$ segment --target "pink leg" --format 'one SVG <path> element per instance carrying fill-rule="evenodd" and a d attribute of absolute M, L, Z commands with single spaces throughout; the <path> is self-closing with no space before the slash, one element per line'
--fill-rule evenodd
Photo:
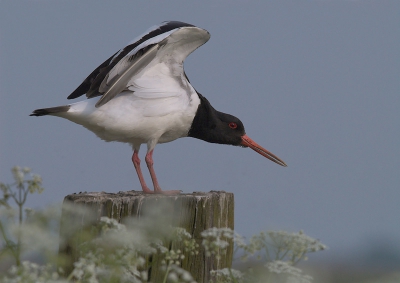
<path fill-rule="evenodd" d="M 141 170 L 140 163 L 141 162 L 138 156 L 138 151 L 136 150 L 134 150 L 134 152 L 132 156 L 132 161 L 136 170 L 142 189 L 144 193 L 155 193 L 149 189 L 146 184 Z"/>
<path fill-rule="evenodd" d="M 166 191 L 162 191 L 160 187 L 157 179 L 156 174 L 154 170 L 153 165 L 154 164 L 152 156 L 153 154 L 153 150 L 150 150 L 146 155 L 145 160 L 147 165 L 153 182 L 154 188 L 154 193 L 165 194 L 179 194 L 182 192 L 179 190 L 174 190 Z"/>

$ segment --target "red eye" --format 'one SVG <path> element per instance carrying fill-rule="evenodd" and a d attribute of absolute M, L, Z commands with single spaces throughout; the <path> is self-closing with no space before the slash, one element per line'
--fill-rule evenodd
<path fill-rule="evenodd" d="M 231 129 L 236 129 L 237 128 L 237 124 L 233 122 L 231 122 L 230 121 L 229 126 Z"/>

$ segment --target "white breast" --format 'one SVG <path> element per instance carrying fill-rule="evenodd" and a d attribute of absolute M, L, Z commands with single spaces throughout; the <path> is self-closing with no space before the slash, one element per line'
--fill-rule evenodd
<path fill-rule="evenodd" d="M 59 116 L 81 125 L 95 133 L 98 137 L 106 141 L 117 141 L 132 144 L 140 144 L 150 142 L 155 143 L 165 143 L 187 135 L 198 107 L 200 100 L 194 89 L 190 97 L 184 92 L 169 97 L 149 98 L 143 98 L 140 93 L 128 91 L 123 92 L 110 101 L 106 104 L 99 108 L 94 107 L 99 98 L 94 98 L 72 104 L 69 112 L 59 113 Z"/>

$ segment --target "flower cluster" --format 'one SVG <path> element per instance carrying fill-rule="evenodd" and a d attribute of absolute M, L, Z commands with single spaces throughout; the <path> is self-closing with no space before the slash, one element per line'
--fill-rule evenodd
<path fill-rule="evenodd" d="M 174 264 L 176 265 L 180 265 L 181 262 L 185 257 L 180 249 L 176 250 L 177 251 L 170 249 L 172 250 L 169 250 L 165 248 L 163 251 L 165 255 L 165 259 L 162 262 L 162 264 L 166 265 L 170 265 Z"/>
<path fill-rule="evenodd" d="M 244 278 L 245 274 L 241 271 L 229 268 L 226 268 L 218 270 L 213 270 L 210 272 L 213 279 L 213 282 L 224 283 L 230 283 L 234 282 L 236 283 L 240 283 L 244 282 Z"/>
<path fill-rule="evenodd" d="M 9 184 L 0 183 L 0 189 L 3 195 L 0 199 L 0 216 L 6 216 L 0 218 L 0 235 L 2 236 L 0 244 L 0 254 L 11 254 L 15 259 L 17 266 L 21 266 L 21 253 L 23 246 L 22 240 L 23 234 L 21 230 L 24 217 L 23 213 L 28 194 L 39 193 L 39 194 L 43 192 L 42 181 L 41 177 L 35 174 L 31 174 L 30 168 L 22 168 L 16 166 L 11 169 L 15 183 Z M 14 201 L 18 208 L 16 212 L 9 203 L 10 199 Z M 31 215 L 30 210 L 25 210 L 26 216 Z M 18 221 L 14 221 L 14 216 L 18 216 Z M 15 226 L 11 229 L 7 229 L 7 226 Z"/>
<path fill-rule="evenodd" d="M 119 223 L 114 219 L 106 217 L 101 217 L 100 222 L 98 223 L 96 231 L 100 232 L 98 236 L 89 241 L 82 244 L 80 258 L 74 264 L 74 268 L 69 278 L 79 282 L 101 283 L 102 282 L 135 282 L 133 283 L 147 282 L 147 272 L 145 269 L 146 261 L 145 257 L 156 249 L 148 247 L 148 244 L 136 229 L 131 230 L 131 228 Z M 137 234 L 131 233 L 135 230 Z"/>
<path fill-rule="evenodd" d="M 219 228 L 213 227 L 202 232 L 201 235 L 203 238 L 202 245 L 204 248 L 207 256 L 215 255 L 217 259 L 221 259 L 221 254 L 225 254 L 226 250 L 230 243 L 228 242 L 234 240 L 236 234 L 232 229 L 228 228 Z"/>
<path fill-rule="evenodd" d="M 293 266 L 301 260 L 307 260 L 306 254 L 312 252 L 320 251 L 328 248 L 317 240 L 306 235 L 301 231 L 297 233 L 291 233 L 283 231 L 272 231 L 262 232 L 251 237 L 248 243 L 243 238 L 232 231 L 226 232 L 228 230 L 214 228 L 203 232 L 202 236 L 210 241 L 204 241 L 206 249 L 211 254 L 217 253 L 220 247 L 225 247 L 227 242 L 221 239 L 222 236 L 229 239 L 233 239 L 236 247 L 236 252 L 240 250 L 242 251 L 241 261 L 246 261 L 251 257 L 257 260 L 264 260 L 265 264 L 261 265 L 254 263 L 257 268 L 249 268 L 244 272 L 237 271 L 232 269 L 224 269 L 212 271 L 214 281 L 219 283 L 238 282 L 264 282 L 309 283 L 312 281 L 312 277 L 303 273 L 299 268 Z"/>
<path fill-rule="evenodd" d="M 295 264 L 301 260 L 307 260 L 306 254 L 311 252 L 315 252 L 327 249 L 327 247 L 318 240 L 311 237 L 305 235 L 303 231 L 299 231 L 298 233 L 289 233 L 285 231 L 269 231 L 268 235 L 272 242 L 272 246 L 275 248 L 276 254 L 277 259 L 282 259 L 286 256 L 290 261 L 291 263 Z"/>
<path fill-rule="evenodd" d="M 18 266 L 13 266 L 9 269 L 9 273 L 10 277 L 6 277 L 2 278 L 2 283 L 36 283 L 40 282 L 47 283 L 55 282 L 60 283 L 67 283 L 68 281 L 59 277 L 63 272 L 61 268 L 57 272 L 52 264 L 42 265 L 43 266 L 27 261 L 22 261 L 21 265 L 17 267 Z"/>
<path fill-rule="evenodd" d="M 189 272 L 175 264 L 172 264 L 168 266 L 168 268 L 166 274 L 167 275 L 164 281 L 165 283 L 168 279 L 168 282 L 173 283 L 196 283 L 192 276 Z"/>
<path fill-rule="evenodd" d="M 278 260 L 274 260 L 276 261 L 269 262 L 265 264 L 265 267 L 272 273 L 281 274 L 286 276 L 287 278 L 287 283 L 310 283 L 314 279 L 310 276 L 302 273 L 301 269 L 295 267 L 290 264 L 290 263 Z"/>
<path fill-rule="evenodd" d="M 31 169 L 27 167 L 22 168 L 18 166 L 15 166 L 11 169 L 15 182 L 14 184 L 18 187 L 22 187 L 26 184 L 28 185 L 27 190 L 28 188 L 29 193 L 42 193 L 44 189 L 41 185 L 42 185 L 42 179 L 39 175 L 35 174 L 31 174 Z M 6 187 L 2 183 L 1 188 Z M 27 179 L 27 177 L 31 177 L 33 179 Z"/>
<path fill-rule="evenodd" d="M 327 247 L 318 240 L 308 236 L 302 231 L 295 233 L 291 233 L 284 231 L 270 231 L 266 232 L 261 232 L 257 235 L 252 236 L 248 245 L 240 241 L 239 245 L 245 252 L 241 259 L 245 261 L 251 256 L 256 254 L 258 259 L 265 257 L 266 261 L 281 260 L 287 260 L 294 264 L 298 263 L 301 260 L 307 260 L 306 254 L 327 249 Z"/>
<path fill-rule="evenodd" d="M 198 253 L 199 245 L 200 244 L 196 243 L 196 240 L 192 238 L 191 234 L 186 231 L 185 229 L 178 227 L 174 228 L 174 233 L 173 238 L 174 240 L 183 244 L 183 248 L 185 252 L 187 252 L 191 255 L 197 255 Z"/>

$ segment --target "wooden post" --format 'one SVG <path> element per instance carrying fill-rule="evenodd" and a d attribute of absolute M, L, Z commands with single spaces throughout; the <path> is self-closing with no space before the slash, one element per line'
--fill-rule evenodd
<path fill-rule="evenodd" d="M 103 216 L 116 219 L 119 223 L 124 217 L 139 217 L 148 215 L 153 210 L 161 206 L 163 214 L 169 216 L 172 223 L 179 227 L 185 228 L 188 233 L 190 233 L 200 246 L 198 255 L 186 254 L 181 267 L 190 272 L 196 281 L 200 283 L 210 281 L 210 271 L 220 269 L 227 267 L 231 267 L 233 255 L 233 245 L 229 246 L 227 253 L 217 260 L 215 256 L 206 257 L 204 250 L 201 245 L 201 238 L 200 233 L 205 230 L 214 227 L 221 228 L 225 227 L 234 229 L 234 194 L 221 191 L 211 191 L 207 193 L 199 192 L 195 192 L 191 194 L 182 194 L 173 196 L 144 194 L 136 191 L 127 191 L 129 192 L 109 193 L 101 192 L 72 194 L 65 197 L 64 202 L 74 206 L 88 208 L 96 213 L 94 219 L 86 215 L 79 216 L 79 222 L 83 230 L 85 226 L 92 224 Z M 154 282 L 162 282 L 162 278 L 163 274 L 159 274 L 161 262 L 154 257 L 152 260 L 152 267 L 149 271 L 149 281 Z M 67 244 L 67 246 L 60 247 L 60 253 L 69 256 L 71 260 L 76 260 L 74 257 L 73 245 Z M 62 224 L 60 232 L 61 236 L 68 239 L 69 230 L 67 225 Z M 62 223 L 67 223 L 68 213 L 63 212 L 62 219 Z M 179 243 L 172 243 L 170 246 L 175 249 L 179 247 Z M 72 265 L 64 269 L 72 269 Z"/>

